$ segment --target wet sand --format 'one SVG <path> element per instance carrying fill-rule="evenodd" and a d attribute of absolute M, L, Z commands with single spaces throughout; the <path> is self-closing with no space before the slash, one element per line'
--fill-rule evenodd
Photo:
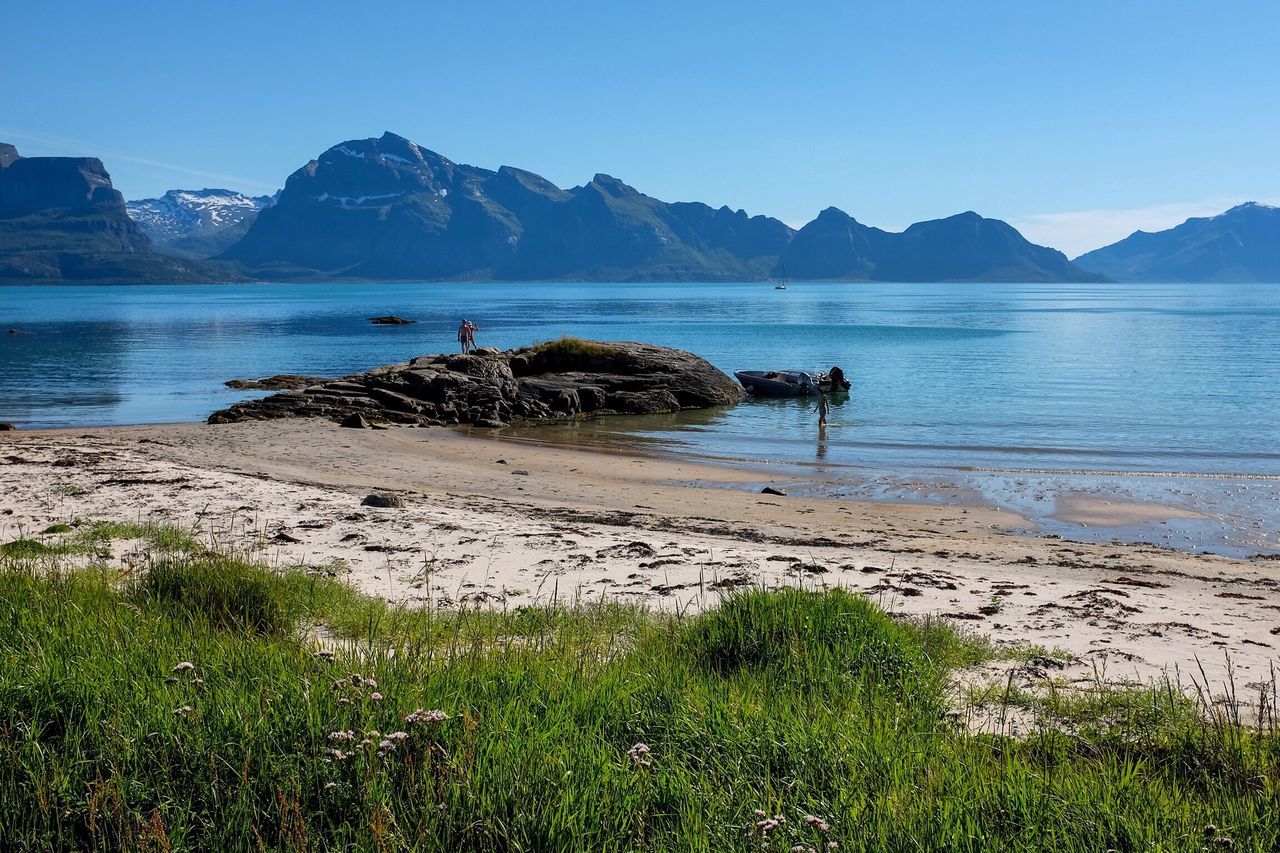
<path fill-rule="evenodd" d="M 726 465 L 469 436 L 445 429 L 346 430 L 321 421 L 276 421 L 215 426 L 199 424 L 19 432 L 0 435 L 0 538 L 8 540 L 71 519 L 159 520 L 192 527 L 224 544 L 253 549 L 274 563 L 323 567 L 371 593 L 411 604 L 514 606 L 529 603 L 617 600 L 682 611 L 713 606 L 724 592 L 749 584 L 842 587 L 866 593 L 895 613 L 939 617 L 1008 645 L 1033 645 L 1067 653 L 1072 663 L 1048 673 L 1024 666 L 1018 678 L 1142 683 L 1179 672 L 1185 684 L 1204 670 L 1218 693 L 1231 665 L 1240 692 L 1270 679 L 1280 642 L 1280 561 L 1193 554 L 1149 545 L 1075 541 L 1020 532 L 1036 526 L 1029 519 L 974 498 L 954 503 L 908 503 L 759 494 L 762 471 Z M 1172 511 L 1163 504 L 1110 501 L 1079 495 L 1054 509 L 1070 520 L 1123 525 Z M 396 492 L 407 502 L 403 510 L 361 507 L 361 499 L 374 490 Z"/>

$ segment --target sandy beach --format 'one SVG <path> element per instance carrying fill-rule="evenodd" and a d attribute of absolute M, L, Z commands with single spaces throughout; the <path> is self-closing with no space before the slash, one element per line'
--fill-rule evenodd
<path fill-rule="evenodd" d="M 1240 560 L 1132 544 L 1088 543 L 1011 532 L 1027 528 L 1027 520 L 993 507 L 865 502 L 766 495 L 745 487 L 762 479 L 759 471 L 470 435 L 447 429 L 349 430 L 315 419 L 210 426 L 199 424 L 18 432 L 0 438 L 0 537 L 7 540 L 75 519 L 164 521 L 192 528 L 219 544 L 254 550 L 276 565 L 302 564 L 340 575 L 363 590 L 401 603 L 511 607 L 538 602 L 640 601 L 655 608 L 691 610 L 714 606 L 722 592 L 747 584 L 842 587 L 866 593 L 894 613 L 941 617 L 1004 644 L 1040 646 L 1070 657 L 1017 671 L 1018 678 L 1141 684 L 1169 675 L 1189 684 L 1207 674 L 1215 693 L 1231 671 L 1238 689 L 1270 680 L 1280 638 L 1280 562 L 1263 558 Z M 1167 511 L 1153 505 L 1080 500 L 1068 509 L 1093 525 L 1126 524 Z M 404 508 L 371 508 L 360 501 L 375 490 L 402 497 Z M 115 559 L 134 560 L 125 543 Z"/>

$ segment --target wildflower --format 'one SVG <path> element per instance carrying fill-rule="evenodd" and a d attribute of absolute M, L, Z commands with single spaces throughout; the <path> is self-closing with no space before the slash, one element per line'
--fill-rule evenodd
<path fill-rule="evenodd" d="M 821 818 L 811 814 L 805 816 L 804 821 L 811 827 L 821 832 L 827 832 L 831 829 L 829 823 Z"/>
<path fill-rule="evenodd" d="M 188 661 L 182 661 L 173 667 L 171 671 L 177 673 L 193 671 L 195 668 L 194 664 Z"/>
<path fill-rule="evenodd" d="M 351 742 L 355 740 L 354 733 L 349 730 L 337 731 L 331 732 L 328 736 L 329 740 L 336 742 Z"/>
<path fill-rule="evenodd" d="M 780 826 L 785 820 L 779 816 L 772 818 L 764 818 L 756 822 L 755 826 L 756 832 L 763 836 L 767 836 L 772 831 Z"/>
<path fill-rule="evenodd" d="M 404 717 L 404 722 L 409 725 L 421 724 L 428 725 L 436 725 L 442 723 L 449 718 L 448 714 L 441 710 L 429 710 L 418 709 Z"/>
<path fill-rule="evenodd" d="M 396 746 L 396 742 L 389 739 L 383 739 L 378 746 L 378 751 L 380 755 L 385 755 L 395 750 Z"/>
<path fill-rule="evenodd" d="M 184 716 L 190 713 L 194 710 L 191 706 L 184 705 L 174 709 L 172 713 L 176 716 Z"/>
<path fill-rule="evenodd" d="M 827 842 L 826 847 L 827 851 L 835 851 L 839 849 L 839 844 L 835 840 Z"/>
<path fill-rule="evenodd" d="M 344 697 L 338 699 L 336 704 L 340 707 L 350 706 L 351 702 L 350 700 Z"/>
<path fill-rule="evenodd" d="M 333 782 L 329 782 L 324 785 L 324 790 L 328 791 L 333 789 L 337 787 L 337 783 Z"/>
<path fill-rule="evenodd" d="M 168 676 L 164 678 L 164 684 L 176 684 L 181 680 L 176 677 L 172 676 Z"/>
<path fill-rule="evenodd" d="M 402 741 L 408 738 L 408 734 L 403 731 L 396 731 L 386 735 L 386 740 L 393 741 Z"/>
<path fill-rule="evenodd" d="M 766 816 L 766 812 L 763 810 L 758 808 L 754 810 L 754 815 L 758 818 L 763 818 Z"/>
<path fill-rule="evenodd" d="M 650 757 L 651 750 L 647 744 L 641 742 L 636 744 L 629 749 L 627 754 L 635 766 L 642 767 L 648 767 L 652 765 L 652 761 Z"/>
<path fill-rule="evenodd" d="M 371 745 L 372 741 L 368 738 L 363 738 L 358 745 L 360 747 L 367 747 Z"/>
<path fill-rule="evenodd" d="M 381 693 L 377 692 L 373 692 L 369 697 L 374 701 L 381 701 L 383 697 Z"/>

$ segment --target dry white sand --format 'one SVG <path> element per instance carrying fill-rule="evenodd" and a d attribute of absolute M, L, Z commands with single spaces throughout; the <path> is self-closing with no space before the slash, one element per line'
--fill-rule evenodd
<path fill-rule="evenodd" d="M 363 590 L 394 601 L 513 606 L 527 602 L 624 600 L 670 609 L 713 607 L 722 592 L 743 584 L 837 586 L 865 592 L 895 613 L 942 616 L 1003 644 L 1036 645 L 1069 653 L 1074 663 L 1046 674 L 1069 681 L 1142 682 L 1181 672 L 1184 683 L 1204 670 L 1218 693 L 1231 665 L 1238 689 L 1269 681 L 1280 644 L 1280 562 L 1197 555 L 1140 545 L 1081 543 L 1009 533 L 1028 522 L 992 508 L 775 498 L 745 490 L 677 485 L 757 482 L 760 473 L 658 459 L 472 437 L 443 429 L 346 430 L 321 421 L 278 421 L 220 426 L 180 425 L 0 433 L 0 541 L 71 519 L 165 520 L 241 546 L 259 546 L 272 562 L 327 566 Z M 1098 524 L 1125 523 L 1163 509 L 1143 506 L 1098 504 L 1082 500 L 1068 510 Z M 404 509 L 363 508 L 360 500 L 373 490 L 396 492 L 407 501 Z M 1045 675 L 1031 666 L 1017 675 L 1030 681 Z"/>

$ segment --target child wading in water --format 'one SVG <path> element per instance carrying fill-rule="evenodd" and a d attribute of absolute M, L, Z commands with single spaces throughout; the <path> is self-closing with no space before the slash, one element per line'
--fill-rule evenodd
<path fill-rule="evenodd" d="M 827 425 L 827 419 L 830 407 L 829 401 L 827 395 L 819 389 L 818 401 L 815 410 L 819 415 L 819 427 L 822 428 Z"/>

